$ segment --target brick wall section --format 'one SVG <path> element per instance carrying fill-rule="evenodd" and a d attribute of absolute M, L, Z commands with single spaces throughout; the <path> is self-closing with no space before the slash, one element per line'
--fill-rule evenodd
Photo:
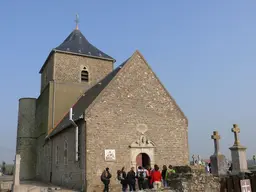
<path fill-rule="evenodd" d="M 53 173 L 52 178 L 52 183 L 58 185 L 64 186 L 70 188 L 77 189 L 81 189 L 83 184 L 84 174 L 84 142 L 81 142 L 81 153 L 82 153 L 80 161 L 75 161 L 75 127 L 71 127 L 57 135 L 51 139 L 53 143 L 53 160 L 52 169 Z M 68 144 L 68 165 L 64 165 L 64 143 L 65 139 L 67 140 Z M 84 121 L 80 121 L 81 122 L 77 123 L 78 127 L 82 130 L 80 136 L 81 141 L 84 141 Z M 57 165 L 56 160 L 56 155 L 57 145 L 59 149 L 59 162 Z"/>
<path fill-rule="evenodd" d="M 21 155 L 21 160 L 20 165 L 21 163 L 20 172 L 20 179 L 23 180 L 32 179 L 35 177 L 36 159 L 36 134 L 35 119 L 36 103 L 36 99 L 34 98 L 23 98 L 19 100 L 19 108 L 18 121 L 17 138 L 17 142 L 16 153 Z"/>
<path fill-rule="evenodd" d="M 46 154 L 45 143 L 45 138 L 47 133 L 49 121 L 49 109 L 51 101 L 50 100 L 50 92 L 51 92 L 50 88 L 50 84 L 47 84 L 43 91 L 37 100 L 36 109 L 36 119 L 37 139 L 37 146 L 36 144 L 37 150 L 37 157 L 36 178 L 40 179 L 43 181 L 47 181 L 48 183 L 49 179 L 50 167 L 48 163 L 47 164 L 48 160 L 45 155 Z"/>
<path fill-rule="evenodd" d="M 187 164 L 189 159 L 188 142 L 187 138 L 188 134 L 188 130 L 187 121 L 183 113 L 179 110 L 174 101 L 165 90 L 151 70 L 137 51 L 110 84 L 97 99 L 89 111 L 86 117 L 87 127 L 87 139 L 86 144 L 87 156 L 86 160 L 88 169 L 86 173 L 89 191 L 93 191 L 97 185 L 102 185 L 100 181 L 100 175 L 104 168 L 108 166 L 113 175 L 112 183 L 117 184 L 115 180 L 117 170 L 124 166 L 129 169 L 131 165 L 130 150 L 128 146 L 139 138 L 139 134 L 136 130 L 136 126 L 141 123 L 145 124 L 149 127 L 146 136 L 156 144 L 155 159 L 156 163 L 161 166 L 165 164 L 182 165 Z M 116 162 L 104 162 L 104 149 L 116 149 Z"/>
<path fill-rule="evenodd" d="M 54 57 L 52 56 L 48 59 L 47 63 L 44 68 L 41 74 L 41 92 L 43 92 L 43 91 L 48 84 L 50 80 L 51 82 L 53 78 L 53 76 L 54 70 L 53 72 Z"/>
<path fill-rule="evenodd" d="M 49 111 L 50 95 L 50 88 L 49 83 L 47 86 L 41 94 L 37 100 L 36 107 L 36 122 L 37 136 L 38 138 L 41 134 L 46 133 L 46 132 L 48 129 Z"/>
<path fill-rule="evenodd" d="M 71 106 L 75 103 L 88 88 L 88 86 L 80 83 L 65 83 L 51 82 L 52 92 L 51 97 L 53 102 L 54 101 L 55 102 L 51 105 L 54 106 L 54 116 L 52 116 L 53 110 L 52 112 L 52 107 L 49 108 L 51 108 L 50 115 L 49 120 L 50 118 L 49 127 L 47 128 L 51 129 L 55 127 L 69 110 Z M 52 122 L 52 118 L 54 118 L 54 122 Z"/>
<path fill-rule="evenodd" d="M 81 71 L 85 66 L 88 70 L 89 74 L 89 84 L 92 85 L 94 84 L 103 78 L 109 73 L 113 70 L 113 63 L 114 62 L 105 60 L 97 59 L 81 56 L 69 54 L 59 53 L 55 53 L 54 74 L 54 75 L 53 79 L 58 82 L 66 82 L 81 83 Z M 83 83 L 86 84 L 88 83 Z"/>
<path fill-rule="evenodd" d="M 51 83 L 51 89 L 52 91 L 50 97 L 52 102 L 50 108 L 51 108 L 49 119 L 50 118 L 48 129 L 49 127 L 49 134 L 52 130 L 60 121 L 68 111 L 69 109 L 88 88 L 92 86 L 104 77 L 113 70 L 113 62 L 105 60 L 91 58 L 83 56 L 61 53 L 56 52 L 52 57 L 54 57 L 53 71 L 51 71 L 54 82 Z M 89 73 L 89 82 L 81 82 L 81 71 L 85 66 Z M 52 114 L 52 107 L 54 104 L 54 117 Z M 45 69 L 49 68 L 51 63 L 48 63 Z M 54 120 L 51 119 L 54 118 Z"/>

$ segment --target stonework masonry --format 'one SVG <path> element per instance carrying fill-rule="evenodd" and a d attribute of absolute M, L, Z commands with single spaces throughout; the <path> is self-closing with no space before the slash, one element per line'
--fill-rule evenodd
<path fill-rule="evenodd" d="M 36 99 L 34 98 L 23 98 L 19 100 L 19 104 L 18 121 L 17 136 L 16 153 L 21 155 L 20 170 L 21 174 L 20 175 L 20 179 L 25 180 L 33 179 L 35 175 L 36 163 L 36 138 L 35 119 L 36 103 Z"/>
<path fill-rule="evenodd" d="M 41 93 L 42 93 L 46 86 L 47 86 L 49 82 L 53 80 L 53 76 L 54 64 L 54 56 L 50 56 L 48 60 L 47 59 L 46 64 L 42 72 L 41 77 Z"/>
<path fill-rule="evenodd" d="M 84 164 L 85 160 L 84 157 L 85 151 L 84 142 L 81 142 L 80 150 L 80 157 L 79 161 L 75 161 L 75 127 L 71 127 L 52 138 L 53 146 L 52 151 L 53 149 L 52 168 L 52 183 L 56 185 L 63 186 L 74 189 L 79 189 L 83 188 L 84 183 L 85 179 L 84 176 L 85 171 Z M 78 125 L 80 130 L 81 130 L 80 139 L 82 141 L 84 141 L 84 133 L 85 127 L 84 121 L 79 121 Z M 67 155 L 68 157 L 68 162 L 66 166 L 64 163 L 64 149 L 63 145 L 65 140 L 67 141 L 68 145 Z M 57 149 L 58 147 L 58 151 L 57 153 Z M 58 157 L 58 161 L 57 163 L 57 159 Z"/>
<path fill-rule="evenodd" d="M 89 73 L 89 80 L 88 84 L 93 85 L 103 78 L 109 73 L 113 70 L 113 61 L 104 60 L 75 55 L 62 53 L 55 53 L 54 58 L 55 56 L 54 71 L 53 79 L 58 82 L 66 82 L 81 83 L 81 71 L 85 66 L 88 71 Z M 86 84 L 88 83 L 84 83 L 82 84 Z"/>
<path fill-rule="evenodd" d="M 79 31 L 74 31 L 65 42 L 73 43 L 70 50 L 79 51 L 83 47 L 83 51 L 89 48 L 94 48 L 84 55 L 53 50 L 50 54 L 45 64 L 41 70 L 41 90 L 39 98 L 24 98 L 19 100 L 19 112 L 17 136 L 17 152 L 21 157 L 21 163 L 20 180 L 35 179 L 71 188 L 78 189 L 84 188 L 88 191 L 102 191 L 102 183 L 99 177 L 105 168 L 109 167 L 113 177 L 110 184 L 120 189 L 120 185 L 115 179 L 116 171 L 124 166 L 128 169 L 136 164 L 135 160 L 138 154 L 143 151 L 150 152 L 151 163 L 156 163 L 160 166 L 164 165 L 185 165 L 189 163 L 188 134 L 188 122 L 184 114 L 153 72 L 141 54 L 137 51 L 117 70 L 112 73 L 114 60 L 109 57 L 99 57 L 99 51 L 88 43 Z M 72 114 L 79 118 L 78 124 L 80 132 L 79 139 L 80 143 L 79 147 L 80 161 L 75 161 L 76 141 L 75 127 L 68 124 L 63 119 L 71 107 L 78 108 L 77 112 L 82 114 Z M 116 161 L 106 162 L 104 155 L 105 149 L 114 149 L 116 153 Z M 140 149 L 138 142 L 142 133 L 150 142 L 147 148 Z M 89 82 L 81 82 L 81 72 L 84 68 L 89 74 Z M 49 136 L 57 125 L 61 127 L 61 131 Z M 85 98 L 79 105 L 74 105 L 80 97 Z M 143 131 L 138 129 L 139 124 L 144 126 L 148 129 Z M 107 76 L 107 81 L 102 84 L 98 82 Z M 85 45 L 77 44 L 82 37 Z M 68 163 L 63 162 L 65 154 L 67 154 Z M 64 143 L 69 143 L 66 152 Z M 89 89 L 94 91 L 87 93 Z M 92 52 L 93 57 L 89 56 Z"/>
<path fill-rule="evenodd" d="M 86 164 L 87 169 L 86 174 L 88 185 L 88 190 L 93 191 L 95 187 L 101 184 L 98 178 L 105 167 L 109 167 L 112 173 L 115 174 L 117 170 L 124 166 L 129 169 L 131 166 L 129 145 L 138 139 L 139 135 L 136 129 L 137 125 L 142 123 L 148 125 L 147 137 L 154 142 L 156 146 L 155 157 L 155 162 L 161 166 L 165 164 L 181 165 L 188 164 L 189 156 L 187 134 L 187 120 L 174 101 L 168 94 L 155 75 L 143 59 L 140 54 L 136 53 L 121 70 L 109 85 L 95 101 L 87 112 L 86 119 L 86 149 L 87 153 Z M 116 149 L 116 162 L 104 162 L 104 149 Z"/>
<path fill-rule="evenodd" d="M 113 70 L 113 61 L 91 58 L 78 55 L 67 54 L 63 53 L 54 53 L 52 57 L 54 58 L 52 76 L 53 80 L 50 84 L 51 93 L 50 94 L 51 105 L 55 109 L 49 111 L 49 133 L 60 121 L 69 110 L 69 109 L 78 99 L 82 94 L 92 86 L 103 78 Z M 81 82 L 81 71 L 85 68 L 89 73 L 89 82 Z M 43 71 L 48 69 L 48 65 L 46 65 Z M 62 96 L 65 95 L 65 97 Z"/>

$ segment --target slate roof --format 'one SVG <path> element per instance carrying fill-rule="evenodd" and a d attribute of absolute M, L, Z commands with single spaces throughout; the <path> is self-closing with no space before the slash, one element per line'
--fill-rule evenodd
<path fill-rule="evenodd" d="M 81 32 L 80 30 L 76 29 L 71 32 L 71 33 L 64 41 L 62 44 L 55 48 L 55 50 L 60 51 L 73 53 L 85 55 L 91 57 L 95 57 L 114 61 L 114 59 L 108 55 L 101 51 L 91 44 L 90 43 L 84 36 Z"/>
<path fill-rule="evenodd" d="M 72 107 L 73 109 L 73 120 L 76 121 L 82 118 L 84 112 L 92 103 L 103 90 L 111 81 L 118 73 L 122 67 L 126 64 L 129 59 L 127 59 L 127 60 L 114 70 L 110 73 L 103 79 L 98 83 L 84 93 Z M 65 129 L 69 127 L 71 125 L 71 121 L 69 119 L 69 111 L 68 111 L 60 122 L 48 136 L 47 135 L 48 138 L 53 136 Z"/>
<path fill-rule="evenodd" d="M 76 29 L 70 33 L 70 34 L 63 42 L 62 44 L 61 44 L 57 47 L 53 49 L 52 50 L 48 56 L 45 62 L 41 68 L 39 72 L 40 73 L 42 72 L 49 59 L 54 52 L 60 52 L 74 54 L 81 55 L 94 58 L 109 60 L 115 62 L 116 60 L 110 56 L 103 52 L 98 49 L 89 42 L 84 36 L 80 30 Z"/>

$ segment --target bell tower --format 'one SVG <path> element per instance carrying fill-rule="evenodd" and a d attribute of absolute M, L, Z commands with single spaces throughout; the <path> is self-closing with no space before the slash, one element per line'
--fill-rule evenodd
<path fill-rule="evenodd" d="M 85 91 L 94 85 L 112 71 L 115 60 L 111 57 L 97 48 L 89 42 L 78 28 L 78 15 L 76 18 L 76 27 L 60 45 L 51 51 L 40 71 L 41 77 L 41 96 L 46 89 L 49 89 L 49 99 L 48 134 L 64 116 L 72 106 Z"/>

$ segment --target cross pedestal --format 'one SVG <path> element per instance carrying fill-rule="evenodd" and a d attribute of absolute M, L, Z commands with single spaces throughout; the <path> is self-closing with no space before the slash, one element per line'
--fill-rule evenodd
<path fill-rule="evenodd" d="M 219 144 L 220 136 L 217 131 L 214 131 L 212 136 L 210 138 L 214 140 L 214 154 L 210 157 L 211 165 L 211 172 L 212 174 L 217 176 L 220 175 L 226 175 L 228 167 L 227 164 L 225 156 L 220 153 L 219 150 Z"/>
<path fill-rule="evenodd" d="M 238 137 L 238 133 L 240 133 L 240 129 L 237 124 L 234 124 L 232 129 L 231 130 L 234 134 L 234 140 L 235 138 L 234 145 L 228 149 L 232 150 L 231 151 L 232 163 L 232 174 L 235 175 L 239 174 L 241 172 L 249 172 L 247 163 L 246 152 L 246 147 L 245 147 L 241 145 Z"/>

